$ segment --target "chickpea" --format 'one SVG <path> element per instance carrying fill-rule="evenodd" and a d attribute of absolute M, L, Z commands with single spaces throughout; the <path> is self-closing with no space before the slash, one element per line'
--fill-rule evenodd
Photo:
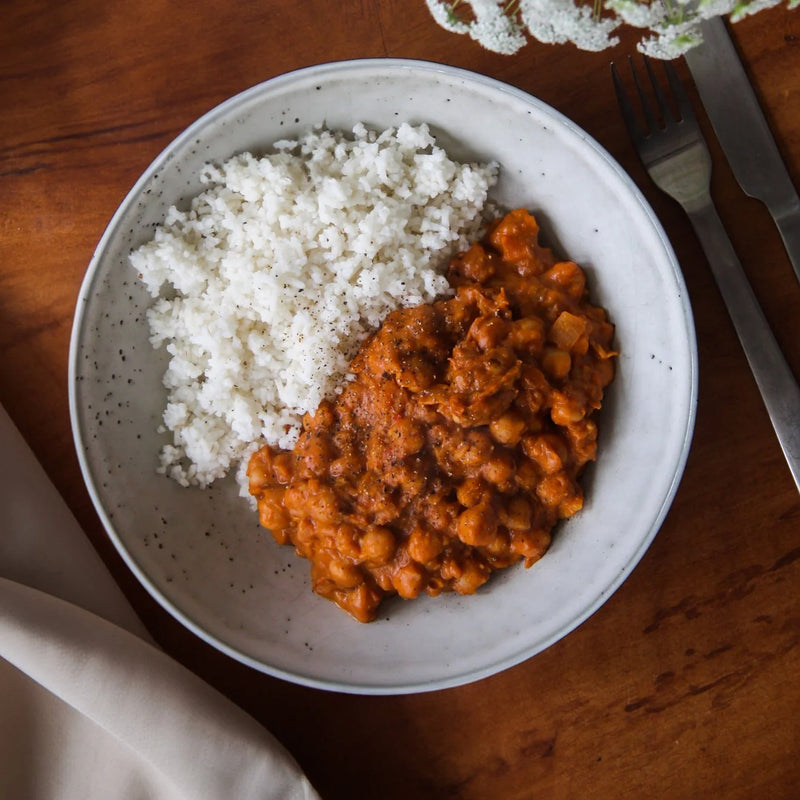
<path fill-rule="evenodd" d="M 334 532 L 333 540 L 336 550 L 345 556 L 352 559 L 358 559 L 361 554 L 358 529 L 352 525 L 347 523 L 343 523 L 335 527 Z"/>
<path fill-rule="evenodd" d="M 526 566 L 529 566 L 542 557 L 550 546 L 551 540 L 550 534 L 546 531 L 533 529 L 533 530 L 513 532 L 511 540 L 511 549 L 526 559 Z"/>
<path fill-rule="evenodd" d="M 554 379 L 561 380 L 565 379 L 569 375 L 572 365 L 572 359 L 570 353 L 564 350 L 548 346 L 544 349 L 541 362 L 543 370 Z"/>
<path fill-rule="evenodd" d="M 339 595 L 338 600 L 339 604 L 358 621 L 365 623 L 372 621 L 375 617 L 375 613 L 382 596 L 380 591 L 364 582 L 354 588 Z"/>
<path fill-rule="evenodd" d="M 551 388 L 547 379 L 540 369 L 531 365 L 525 365 L 522 371 L 521 390 L 517 399 L 530 416 L 534 416 L 542 410 L 551 392 Z"/>
<path fill-rule="evenodd" d="M 265 488 L 261 493 L 258 501 L 259 521 L 262 526 L 270 530 L 280 530 L 288 527 L 291 523 L 291 518 L 284 505 L 283 501 L 285 490 L 281 488 Z"/>
<path fill-rule="evenodd" d="M 288 512 L 293 516 L 302 517 L 304 513 L 304 508 L 307 496 L 306 481 L 296 481 L 285 490 L 283 502 Z"/>
<path fill-rule="evenodd" d="M 309 520 L 305 519 L 301 519 L 297 525 L 294 532 L 293 540 L 296 550 L 301 557 L 311 558 L 316 540 L 317 531 L 313 523 Z"/>
<path fill-rule="evenodd" d="M 293 459 L 291 454 L 286 452 L 280 452 L 273 457 L 272 462 L 272 474 L 275 481 L 282 485 L 287 485 L 291 480 L 293 473 Z"/>
<path fill-rule="evenodd" d="M 453 454 L 455 460 L 467 467 L 476 467 L 481 465 L 485 460 L 491 451 L 492 447 L 488 436 L 478 431 L 471 430 L 465 439 L 457 444 L 454 449 Z"/>
<path fill-rule="evenodd" d="M 481 554 L 488 557 L 493 564 L 498 558 L 507 553 L 509 536 L 508 531 L 502 527 L 497 527 L 495 533 L 487 543 L 480 548 Z"/>
<path fill-rule="evenodd" d="M 419 405 L 414 411 L 414 416 L 415 420 L 423 425 L 427 429 L 439 420 L 439 417 L 435 408 L 431 405 Z"/>
<path fill-rule="evenodd" d="M 487 581 L 491 573 L 490 569 L 487 564 L 470 559 L 465 564 L 462 572 L 452 585 L 453 590 L 462 595 L 472 594 L 482 585 Z"/>
<path fill-rule="evenodd" d="M 405 599 L 412 599 L 418 597 L 425 584 L 425 573 L 423 568 L 414 562 L 409 562 L 395 571 L 392 579 L 392 583 L 399 596 Z"/>
<path fill-rule="evenodd" d="M 553 434 L 543 434 L 527 437 L 523 442 L 523 450 L 530 459 L 539 465 L 543 472 L 550 475 L 564 469 L 564 463 L 567 458 L 567 448 L 564 442 Z"/>
<path fill-rule="evenodd" d="M 578 467 L 582 466 L 589 461 L 595 460 L 597 452 L 597 429 L 596 425 L 592 420 L 584 419 L 576 423 L 568 425 L 566 429 L 576 466 Z"/>
<path fill-rule="evenodd" d="M 304 429 L 311 432 L 322 431 L 330 427 L 334 420 L 335 416 L 334 410 L 332 404 L 328 401 L 322 401 L 314 413 L 308 413 L 304 415 L 303 424 Z"/>
<path fill-rule="evenodd" d="M 360 560 L 374 566 L 386 564 L 391 560 L 395 553 L 397 544 L 394 534 L 387 528 L 376 525 L 370 525 L 362 536 L 360 542 Z"/>
<path fill-rule="evenodd" d="M 437 558 L 442 552 L 444 548 L 444 544 L 441 535 L 435 531 L 428 531 L 421 527 L 417 527 L 411 532 L 406 546 L 408 554 L 413 560 L 422 564 L 426 564 Z"/>
<path fill-rule="evenodd" d="M 481 473 L 488 482 L 497 486 L 503 486 L 509 483 L 515 474 L 515 463 L 512 455 L 507 451 L 501 451 L 493 454 L 482 466 Z"/>
<path fill-rule="evenodd" d="M 491 569 L 503 569 L 519 561 L 522 557 L 511 550 L 509 545 L 508 536 L 497 536 L 495 540 L 490 546 L 480 549 Z"/>
<path fill-rule="evenodd" d="M 390 430 L 390 434 L 392 438 L 390 449 L 392 453 L 395 457 L 402 458 L 418 453 L 424 446 L 426 442 L 426 437 L 424 429 L 418 424 L 410 419 L 404 418 L 399 420 Z"/>
<path fill-rule="evenodd" d="M 387 564 L 379 567 L 370 567 L 369 570 L 372 578 L 381 591 L 388 593 L 394 591 L 392 581 L 393 572 L 394 568 L 392 564 Z"/>
<path fill-rule="evenodd" d="M 440 576 L 435 575 L 431 575 L 425 587 L 425 593 L 432 597 L 436 597 L 446 589 L 445 583 Z"/>
<path fill-rule="evenodd" d="M 510 410 L 490 423 L 489 429 L 494 439 L 501 444 L 512 446 L 516 445 L 520 440 L 525 430 L 526 424 L 522 416 L 516 411 Z"/>
<path fill-rule="evenodd" d="M 528 275 L 538 271 L 539 265 L 536 238 L 538 228 L 530 235 L 525 235 L 516 219 L 509 219 L 520 213 L 516 210 L 509 213 L 490 234 L 490 241 L 500 252 L 504 261 L 512 263 L 521 275 Z"/>
<path fill-rule="evenodd" d="M 578 490 L 574 493 L 569 495 L 563 499 L 559 505 L 558 510 L 559 517 L 564 519 L 569 517 L 580 511 L 583 506 L 583 498 L 581 490 Z"/>
<path fill-rule="evenodd" d="M 452 262 L 451 269 L 454 273 L 462 275 L 475 281 L 482 282 L 486 281 L 493 275 L 495 270 L 489 253 L 479 243 L 474 243 L 468 250 L 455 256 Z"/>
<path fill-rule="evenodd" d="M 582 269 L 576 263 L 569 261 L 556 263 L 541 276 L 543 280 L 563 290 L 573 299 L 580 299 L 584 293 L 586 288 L 585 275 Z"/>
<path fill-rule="evenodd" d="M 331 578 L 338 588 L 351 589 L 357 586 L 363 582 L 363 576 L 358 567 L 344 559 L 339 557 L 330 558 L 328 565 L 328 571 Z"/>
<path fill-rule="evenodd" d="M 476 318 L 469 330 L 469 335 L 475 342 L 480 349 L 484 351 L 498 346 L 507 336 L 509 326 L 507 322 L 501 318 L 496 316 L 481 316 Z"/>
<path fill-rule="evenodd" d="M 497 528 L 497 517 L 494 511 L 488 503 L 483 503 L 467 509 L 459 516 L 457 524 L 457 534 L 459 539 L 467 545 L 480 546 L 488 544 L 496 532 Z"/>
<path fill-rule="evenodd" d="M 558 507 L 564 499 L 573 494 L 573 489 L 572 482 L 565 472 L 562 471 L 543 477 L 536 489 L 536 494 L 543 504 L 550 507 Z"/>
<path fill-rule="evenodd" d="M 440 576 L 445 581 L 451 583 L 459 578 L 463 573 L 463 567 L 455 558 L 449 557 L 443 560 L 440 569 Z"/>
<path fill-rule="evenodd" d="M 458 501 L 463 507 L 468 508 L 478 504 L 485 495 L 487 488 L 486 483 L 479 477 L 471 477 L 464 480 L 457 488 L 456 494 Z"/>
<path fill-rule="evenodd" d="M 371 522 L 380 525 L 384 525 L 397 517 L 400 512 L 390 487 L 386 483 L 381 483 L 374 474 L 368 472 L 363 474 L 359 481 L 355 497 L 356 505 Z"/>
<path fill-rule="evenodd" d="M 451 439 L 446 425 L 445 425 L 438 422 L 429 426 L 429 440 L 434 451 L 444 449 L 449 446 Z"/>
<path fill-rule="evenodd" d="M 506 527 L 512 530 L 527 530 L 531 526 L 532 511 L 530 503 L 524 495 L 516 495 L 509 500 L 501 515 L 501 520 Z"/>
<path fill-rule="evenodd" d="M 539 482 L 540 472 L 538 467 L 532 461 L 525 459 L 519 459 L 515 477 L 517 485 L 521 488 L 529 492 L 535 492 Z"/>
<path fill-rule="evenodd" d="M 312 475 L 319 476 L 323 476 L 327 474 L 331 450 L 327 439 L 320 435 L 312 435 L 303 440 L 303 446 L 299 453 L 302 457 L 305 470 Z"/>
<path fill-rule="evenodd" d="M 271 450 L 267 445 L 254 452 L 248 463 L 246 474 L 249 480 L 249 490 L 251 494 L 257 495 L 261 487 L 271 482 L 270 477 L 272 457 Z"/>
<path fill-rule="evenodd" d="M 577 356 L 585 356 L 589 349 L 589 339 L 588 335 L 583 335 L 576 341 L 570 349 L 573 354 Z"/>
<path fill-rule="evenodd" d="M 456 504 L 447 500 L 440 495 L 432 495 L 424 505 L 423 515 L 425 519 L 432 528 L 436 530 L 444 531 L 449 529 L 459 512 L 459 510 Z"/>
<path fill-rule="evenodd" d="M 605 358 L 596 363 L 595 368 L 594 381 L 598 386 L 603 387 L 607 386 L 613 379 L 615 372 L 614 362 L 609 358 Z"/>
<path fill-rule="evenodd" d="M 307 513 L 312 519 L 322 522 L 333 522 L 338 520 L 340 516 L 337 497 L 335 491 L 329 486 L 316 479 L 309 480 L 297 483 L 287 489 L 284 496 L 284 503 L 286 507 L 293 516 L 301 516 Z"/>
<path fill-rule="evenodd" d="M 368 472 L 378 474 L 382 472 L 387 461 L 386 443 L 382 431 L 375 427 L 371 432 L 365 446 L 364 455 L 365 465 Z"/>
<path fill-rule="evenodd" d="M 316 564 L 312 563 L 311 570 L 313 591 L 322 597 L 338 602 L 339 598 L 343 598 L 345 595 L 332 579 L 326 574 L 322 574 Z"/>
<path fill-rule="evenodd" d="M 393 373 L 397 383 L 413 392 L 418 392 L 431 386 L 436 381 L 436 366 L 423 354 L 412 352 L 399 354 Z"/>
<path fill-rule="evenodd" d="M 586 409 L 577 399 L 557 390 L 553 390 L 551 394 L 552 403 L 550 412 L 552 420 L 558 425 L 567 425 L 583 419 L 586 413 Z"/>
<path fill-rule="evenodd" d="M 362 469 L 361 460 L 354 456 L 342 456 L 330 462 L 329 475 L 334 478 L 340 478 L 349 475 L 357 475 Z"/>
<path fill-rule="evenodd" d="M 290 534 L 289 528 L 282 529 L 272 528 L 270 531 L 276 543 L 282 546 L 292 544 L 292 540 Z"/>
<path fill-rule="evenodd" d="M 513 347 L 520 351 L 534 355 L 540 353 L 545 337 L 545 323 L 537 317 L 527 316 L 513 322 L 510 333 L 510 341 Z"/>
<path fill-rule="evenodd" d="M 271 483 L 267 468 L 260 464 L 255 464 L 251 461 L 247 468 L 248 485 L 248 489 L 251 495 L 258 497 L 261 492 L 263 487 Z"/>
<path fill-rule="evenodd" d="M 425 489 L 426 479 L 423 472 L 415 468 L 414 464 L 398 464 L 390 466 L 384 473 L 383 477 L 387 486 L 398 488 L 405 498 L 412 498 L 417 496 Z"/>
<path fill-rule="evenodd" d="M 525 422 L 525 431 L 522 433 L 539 433 L 543 428 L 543 418 L 537 413 L 539 409 L 532 413 L 527 409 L 523 398 L 520 395 L 515 401 L 515 408 L 521 415 Z"/>

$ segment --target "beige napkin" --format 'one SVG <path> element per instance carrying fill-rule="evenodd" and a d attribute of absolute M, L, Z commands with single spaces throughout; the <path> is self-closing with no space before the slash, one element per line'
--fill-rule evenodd
<path fill-rule="evenodd" d="M 11 800 L 210 800 L 317 800 L 318 796 L 286 749 L 251 717 L 146 640 L 147 633 L 4 410 L 0 407 L 0 608 L 0 798 Z"/>

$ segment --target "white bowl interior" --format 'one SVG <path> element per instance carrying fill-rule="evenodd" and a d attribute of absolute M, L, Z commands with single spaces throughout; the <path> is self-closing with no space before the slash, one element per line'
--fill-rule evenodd
<path fill-rule="evenodd" d="M 146 171 L 116 213 L 97 248 L 78 300 L 70 363 L 70 401 L 76 445 L 87 485 L 110 536 L 139 579 L 166 608 L 204 639 L 254 668 L 304 684 L 349 692 L 392 693 L 444 688 L 483 677 L 530 657 L 571 631 L 609 597 L 640 559 L 665 516 L 683 470 L 695 419 L 697 358 L 691 310 L 676 260 L 659 222 L 631 180 L 600 146 L 557 112 L 527 94 L 484 77 L 432 63 L 395 60 L 365 60 L 312 67 L 260 84 L 214 109 L 179 136 Z M 229 478 L 207 490 L 183 488 L 155 472 L 162 438 L 157 432 L 166 394 L 160 383 L 166 357 L 150 348 L 144 312 L 150 302 L 126 257 L 147 239 L 170 205 L 181 205 L 202 189 L 196 176 L 206 160 L 220 161 L 244 149 L 264 153 L 273 141 L 294 136 L 313 124 L 348 130 L 359 121 L 380 130 L 404 122 L 426 122 L 453 157 L 500 162 L 502 175 L 494 195 L 503 205 L 529 207 L 540 220 L 546 241 L 587 269 L 593 300 L 609 309 L 621 350 L 617 375 L 600 418 L 600 458 L 586 475 L 587 503 L 582 512 L 559 528 L 549 554 L 531 569 L 512 568 L 496 575 L 476 596 L 389 602 L 376 622 L 363 626 L 310 591 L 307 563 L 273 542 Z"/>

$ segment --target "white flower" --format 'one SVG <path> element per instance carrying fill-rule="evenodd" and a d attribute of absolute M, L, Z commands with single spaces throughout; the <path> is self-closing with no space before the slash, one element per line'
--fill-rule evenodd
<path fill-rule="evenodd" d="M 527 41 L 516 20 L 504 11 L 503 3 L 492 0 L 472 0 L 468 3 L 472 8 L 474 19 L 470 21 L 465 21 L 456 16 L 453 10 L 457 3 L 447 2 L 440 0 L 425 0 L 436 21 L 448 30 L 468 35 L 487 49 L 503 54 L 513 54 L 523 47 Z"/>
<path fill-rule="evenodd" d="M 447 30 L 457 33 L 468 33 L 469 29 L 469 25 L 458 18 L 451 9 L 452 3 L 443 2 L 440 0 L 426 0 L 428 7 L 436 22 Z"/>
<path fill-rule="evenodd" d="M 539 41 L 553 44 L 571 42 L 583 50 L 598 51 L 615 45 L 619 40 L 611 34 L 622 24 L 643 30 L 638 50 L 652 57 L 666 60 L 678 57 L 701 41 L 700 22 L 704 19 L 727 15 L 732 22 L 779 4 L 783 0 L 592 0 L 592 4 L 582 0 L 425 0 L 436 22 L 451 32 L 466 34 L 489 50 L 504 54 L 514 54 L 526 44 L 526 32 Z M 786 0 L 790 9 L 800 5 L 800 0 Z"/>
<path fill-rule="evenodd" d="M 692 21 L 669 27 L 661 26 L 656 35 L 642 39 L 637 46 L 638 51 L 651 58 L 663 60 L 671 60 L 680 56 L 702 41 L 702 37 L 698 21 Z"/>
<path fill-rule="evenodd" d="M 561 0 L 520 0 L 520 15 L 523 23 L 537 40 L 548 43 L 560 43 L 571 41 L 582 50 L 598 51 L 614 45 L 618 40 L 609 36 L 620 23 L 612 19 L 595 19 L 592 8 L 587 5 L 579 5 Z"/>

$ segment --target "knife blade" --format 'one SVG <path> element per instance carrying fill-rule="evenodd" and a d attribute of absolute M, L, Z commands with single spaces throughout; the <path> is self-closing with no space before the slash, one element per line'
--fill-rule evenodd
<path fill-rule="evenodd" d="M 776 223 L 794 271 L 800 282 L 800 200 L 746 73 L 721 17 L 703 20 L 701 27 L 704 42 L 684 55 L 710 121 L 736 179 L 745 193 L 765 204 Z"/>

